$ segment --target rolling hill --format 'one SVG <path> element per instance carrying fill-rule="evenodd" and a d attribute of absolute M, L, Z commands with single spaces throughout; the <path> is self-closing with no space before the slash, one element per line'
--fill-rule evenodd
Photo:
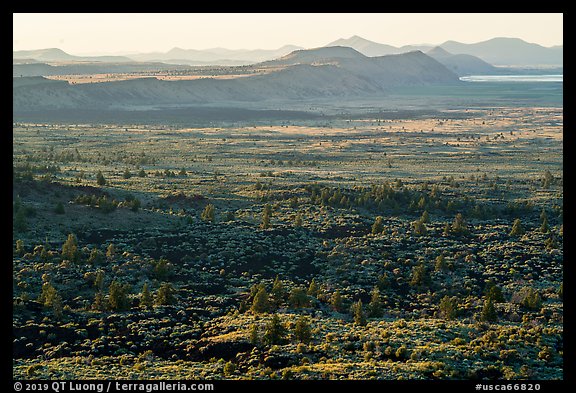
<path fill-rule="evenodd" d="M 475 56 L 464 54 L 453 54 L 440 47 L 436 47 L 425 53 L 429 56 L 441 63 L 447 68 L 460 76 L 473 75 L 480 75 L 499 74 L 503 72 L 503 70 L 499 69 Z"/>

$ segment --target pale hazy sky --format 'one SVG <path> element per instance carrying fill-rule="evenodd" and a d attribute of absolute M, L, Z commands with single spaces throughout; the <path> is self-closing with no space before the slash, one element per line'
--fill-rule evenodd
<path fill-rule="evenodd" d="M 339 38 L 346 38 L 355 35 L 377 42 L 398 46 L 409 44 L 440 44 L 448 40 L 472 43 L 496 37 L 514 37 L 545 46 L 563 45 L 563 13 L 484 13 L 449 13 L 445 14 L 425 13 L 266 13 L 203 13 L 197 14 L 145 13 L 125 14 L 69 13 L 19 13 L 13 15 L 13 50 L 37 49 L 57 47 L 72 54 L 94 54 L 167 51 L 174 47 L 189 49 L 204 49 L 218 47 L 233 49 L 275 49 L 286 44 L 291 44 L 309 48 L 323 46 Z"/>

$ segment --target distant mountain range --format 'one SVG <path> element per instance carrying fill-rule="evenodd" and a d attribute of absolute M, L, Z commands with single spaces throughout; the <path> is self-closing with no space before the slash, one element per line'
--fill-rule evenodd
<path fill-rule="evenodd" d="M 383 96 L 394 86 L 422 86 L 434 84 L 456 84 L 461 83 L 457 75 L 436 60 L 420 51 L 377 57 L 368 57 L 351 48 L 343 47 L 327 47 L 308 50 L 297 50 L 276 60 L 258 64 L 256 68 L 269 70 L 269 72 L 233 79 L 215 79 L 209 78 L 192 80 L 162 81 L 155 78 L 146 78 L 108 83 L 69 84 L 63 81 L 53 81 L 40 77 L 13 78 L 13 112 L 59 109 L 107 109 L 173 106 L 187 106 L 207 103 L 250 102 L 274 99 L 287 100 L 298 100 L 314 98 Z"/>
<path fill-rule="evenodd" d="M 517 38 L 509 38 L 497 37 L 489 40 L 471 44 L 466 44 L 453 41 L 448 41 L 438 46 L 451 54 L 475 56 L 492 65 L 524 67 L 522 66 L 561 66 L 563 62 L 563 46 L 545 47 L 540 45 L 527 42 Z M 357 36 L 346 39 L 340 39 L 325 46 L 339 45 L 351 47 L 368 56 L 381 56 L 391 54 L 395 54 L 417 49 L 426 52 L 434 48 L 433 46 L 423 45 L 415 46 L 413 45 L 398 47 L 373 42 Z"/>
<path fill-rule="evenodd" d="M 13 51 L 13 61 L 18 63 L 29 62 L 77 62 L 81 61 L 100 62 L 130 62 L 134 60 L 124 56 L 77 56 L 71 55 L 58 48 L 47 48 L 49 49 L 29 50 Z"/>
<path fill-rule="evenodd" d="M 222 48 L 215 48 L 203 50 L 174 48 L 167 52 L 145 53 L 122 56 L 77 56 L 71 55 L 57 48 L 21 51 L 13 51 L 13 63 L 34 62 L 134 62 L 160 62 L 168 64 L 205 65 L 247 65 L 277 59 L 290 53 L 304 48 L 292 45 L 286 45 L 274 50 L 233 50 Z M 563 66 L 563 46 L 545 47 L 537 44 L 529 43 L 517 38 L 504 38 L 500 37 L 472 44 L 466 44 L 453 41 L 448 41 L 438 46 L 453 55 L 465 55 L 474 56 L 492 65 L 501 66 Z M 405 53 L 417 50 L 427 52 L 434 49 L 434 45 L 409 45 L 398 47 L 371 41 L 358 36 L 353 36 L 346 39 L 339 39 L 328 44 L 324 47 L 344 46 L 352 48 L 365 55 L 371 57 Z M 458 59 L 453 59 L 451 65 L 469 63 L 473 61 L 479 64 L 476 60 L 462 58 Z M 448 61 L 445 55 L 442 60 Z"/>

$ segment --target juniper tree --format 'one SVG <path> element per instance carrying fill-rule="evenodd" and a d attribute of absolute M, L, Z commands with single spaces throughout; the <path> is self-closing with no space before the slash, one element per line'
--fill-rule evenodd
<path fill-rule="evenodd" d="M 334 311 L 341 312 L 343 308 L 343 300 L 341 294 L 339 290 L 336 290 L 332 295 L 330 300 L 330 304 Z"/>
<path fill-rule="evenodd" d="M 502 291 L 503 290 L 492 281 L 491 280 L 486 283 L 485 291 L 486 297 L 491 299 L 494 303 L 497 303 L 504 302 L 504 297 Z"/>
<path fill-rule="evenodd" d="M 279 305 L 285 297 L 286 295 L 286 291 L 282 282 L 279 278 L 278 274 L 273 283 L 271 293 L 272 296 L 276 305 Z"/>
<path fill-rule="evenodd" d="M 382 302 L 380 296 L 380 292 L 377 286 L 376 286 L 372 289 L 371 294 L 371 300 L 368 306 L 369 316 L 369 317 L 376 318 L 382 317 L 383 313 L 383 307 Z"/>
<path fill-rule="evenodd" d="M 515 219 L 513 226 L 510 233 L 510 236 L 520 236 L 524 234 L 524 229 L 521 223 L 520 219 Z"/>
<path fill-rule="evenodd" d="M 214 222 L 215 220 L 215 208 L 213 204 L 207 204 L 201 214 L 200 218 L 204 221 L 207 222 Z"/>
<path fill-rule="evenodd" d="M 109 288 L 109 297 L 108 301 L 110 310 L 115 311 L 123 311 L 128 309 L 130 304 L 129 305 L 128 293 L 130 288 L 129 284 L 123 284 L 118 281 L 114 280 L 111 284 Z"/>
<path fill-rule="evenodd" d="M 467 226 L 461 213 L 458 213 L 455 218 L 451 228 L 453 233 L 460 235 L 462 234 L 466 234 L 468 231 Z"/>
<path fill-rule="evenodd" d="M 541 228 L 540 226 L 540 231 L 543 233 L 547 233 L 549 230 L 548 218 L 545 209 L 543 209 L 541 214 L 540 217 L 542 221 Z"/>
<path fill-rule="evenodd" d="M 87 261 L 89 264 L 93 265 L 101 263 L 103 259 L 103 253 L 95 247 L 91 250 L 91 251 Z"/>
<path fill-rule="evenodd" d="M 412 286 L 425 286 L 429 284 L 431 280 L 430 275 L 426 267 L 423 263 L 421 263 L 414 267 L 412 273 L 410 284 Z"/>
<path fill-rule="evenodd" d="M 309 286 L 307 293 L 308 295 L 316 298 L 319 292 L 319 288 L 314 278 L 313 278 Z"/>
<path fill-rule="evenodd" d="M 480 319 L 481 321 L 490 322 L 495 322 L 497 319 L 497 314 L 491 297 L 487 297 L 485 301 L 480 315 Z"/>
<path fill-rule="evenodd" d="M 383 223 L 383 219 L 381 216 L 377 216 L 372 226 L 372 234 L 377 234 L 382 233 L 384 228 Z"/>
<path fill-rule="evenodd" d="M 272 213 L 272 209 L 270 205 L 266 203 L 263 209 L 261 227 L 262 229 L 266 229 L 270 228 L 270 221 Z"/>
<path fill-rule="evenodd" d="M 427 228 L 423 221 L 419 220 L 412 222 L 413 231 L 415 235 L 421 236 L 426 235 L 427 231 Z"/>
<path fill-rule="evenodd" d="M 445 258 L 443 254 L 441 254 L 437 256 L 435 260 L 435 271 L 442 271 L 446 270 L 447 266 L 446 261 L 445 263 Z"/>
<path fill-rule="evenodd" d="M 24 243 L 21 239 L 17 239 L 19 240 L 16 240 L 16 245 L 14 254 L 18 256 L 23 256 L 25 253 Z"/>
<path fill-rule="evenodd" d="M 353 319 L 355 324 L 362 326 L 366 325 L 366 318 L 365 314 L 363 310 L 363 306 L 360 298 L 357 303 L 354 303 L 351 310 L 353 315 Z"/>
<path fill-rule="evenodd" d="M 284 325 L 277 314 L 274 314 L 269 322 L 267 323 L 263 337 L 264 343 L 268 345 L 279 344 L 283 343 L 286 332 L 286 329 Z"/>
<path fill-rule="evenodd" d="M 419 221 L 423 223 L 430 223 L 429 213 L 426 209 L 422 214 Z"/>
<path fill-rule="evenodd" d="M 99 270 L 96 274 L 96 276 L 94 282 L 94 286 L 98 291 L 102 291 L 104 286 L 104 284 L 105 274 L 103 270 Z"/>
<path fill-rule="evenodd" d="M 171 283 L 162 283 L 156 294 L 155 305 L 172 305 L 176 303 L 175 291 Z"/>
<path fill-rule="evenodd" d="M 107 182 L 103 175 L 101 171 L 98 171 L 97 175 L 96 176 L 96 180 L 98 185 L 101 186 L 105 186 Z"/>
<path fill-rule="evenodd" d="M 67 259 L 73 262 L 76 261 L 79 255 L 78 246 L 77 240 L 75 234 L 69 234 L 65 242 L 62 247 L 62 252 L 61 254 L 64 259 Z"/>
<path fill-rule="evenodd" d="M 444 296 L 441 300 L 439 306 L 439 313 L 442 318 L 450 320 L 456 318 L 458 310 L 458 306 L 457 299 L 454 297 Z"/>
<path fill-rule="evenodd" d="M 260 340 L 260 335 L 258 327 L 256 324 L 252 324 L 250 327 L 249 334 L 249 340 L 251 344 L 255 345 L 259 344 Z"/>
<path fill-rule="evenodd" d="M 295 287 L 297 288 L 293 288 L 289 296 L 289 303 L 292 307 L 297 308 L 308 307 L 310 302 L 305 289 L 300 287 Z"/>
<path fill-rule="evenodd" d="M 140 307 L 147 308 L 151 308 L 153 304 L 153 299 L 149 290 L 148 283 L 144 283 L 140 297 Z"/>
<path fill-rule="evenodd" d="M 308 319 L 304 316 L 300 316 L 296 322 L 294 330 L 294 335 L 297 341 L 304 343 L 309 343 L 312 337 L 312 333 Z"/>
<path fill-rule="evenodd" d="M 110 243 L 107 248 L 106 252 L 106 256 L 108 260 L 113 260 L 115 256 L 116 252 L 116 248 L 114 244 L 112 243 Z"/>
<path fill-rule="evenodd" d="M 295 215 L 294 222 L 294 226 L 296 227 L 300 227 L 304 224 L 303 223 L 302 215 L 299 213 Z"/>
<path fill-rule="evenodd" d="M 264 286 L 261 286 L 258 291 L 255 295 L 253 301 L 251 309 L 253 313 L 266 313 L 270 311 L 270 304 L 268 295 Z"/>

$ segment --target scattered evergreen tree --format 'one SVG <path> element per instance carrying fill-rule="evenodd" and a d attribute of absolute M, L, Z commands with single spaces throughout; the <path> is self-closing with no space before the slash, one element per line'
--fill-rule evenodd
<path fill-rule="evenodd" d="M 435 271 L 443 271 L 447 269 L 447 265 L 445 261 L 445 258 L 443 254 L 441 254 L 437 256 L 435 260 Z"/>
<path fill-rule="evenodd" d="M 441 300 L 439 306 L 439 313 L 442 318 L 449 320 L 455 319 L 457 315 L 458 311 L 458 303 L 455 297 L 444 296 Z"/>
<path fill-rule="evenodd" d="M 339 290 L 336 290 L 332 295 L 330 300 L 330 304 L 333 310 L 337 312 L 341 312 L 343 309 L 343 300 L 341 294 Z"/>
<path fill-rule="evenodd" d="M 458 235 L 462 235 L 468 233 L 468 231 L 467 226 L 461 213 L 458 213 L 455 218 L 451 228 L 453 233 Z"/>
<path fill-rule="evenodd" d="M 295 287 L 297 288 L 293 288 L 289 296 L 289 303 L 292 307 L 297 308 L 308 307 L 310 302 L 305 289 L 300 287 Z"/>
<path fill-rule="evenodd" d="M 524 234 L 525 232 L 520 220 L 521 219 L 515 219 L 512 229 L 510 233 L 510 236 L 520 236 Z"/>
<path fill-rule="evenodd" d="M 366 318 L 365 314 L 363 310 L 363 307 L 361 299 L 359 299 L 358 302 L 353 304 L 351 312 L 352 311 L 354 323 L 358 325 L 362 326 L 366 325 Z"/>
<path fill-rule="evenodd" d="M 46 307 L 52 307 L 59 297 L 59 295 L 57 291 L 52 285 L 49 281 L 43 283 L 41 292 L 39 296 L 38 301 Z"/>
<path fill-rule="evenodd" d="M 313 297 L 317 297 L 319 292 L 319 287 L 316 283 L 314 278 L 313 278 L 309 286 L 307 293 L 308 295 Z"/>
<path fill-rule="evenodd" d="M 421 263 L 416 266 L 413 269 L 410 284 L 412 286 L 426 286 L 430 284 L 431 280 L 430 275 L 424 263 Z"/>
<path fill-rule="evenodd" d="M 563 300 L 563 282 L 561 282 L 557 292 L 560 299 Z"/>
<path fill-rule="evenodd" d="M 17 239 L 19 240 L 16 240 L 16 246 L 14 254 L 18 256 L 23 256 L 25 253 L 24 243 L 21 239 Z"/>
<path fill-rule="evenodd" d="M 102 291 L 104 287 L 104 284 L 105 274 L 103 270 L 99 270 L 98 272 L 97 270 L 96 276 L 94 282 L 94 286 L 98 291 Z"/>
<path fill-rule="evenodd" d="M 110 243 L 107 248 L 106 252 L 106 256 L 108 260 L 113 260 L 115 257 L 116 252 L 116 248 L 114 244 L 112 243 Z"/>
<path fill-rule="evenodd" d="M 201 219 L 206 222 L 214 222 L 215 220 L 215 208 L 213 204 L 210 204 L 206 205 L 202 213 L 201 214 Z"/>
<path fill-rule="evenodd" d="M 545 209 L 543 209 L 541 214 L 540 217 L 542 221 L 541 228 L 540 226 L 540 230 L 542 233 L 546 233 L 549 231 L 549 227 L 547 214 Z"/>
<path fill-rule="evenodd" d="M 79 253 L 77 240 L 75 234 L 69 234 L 65 242 L 62 247 L 62 252 L 61 254 L 63 258 L 74 262 L 78 259 Z"/>
<path fill-rule="evenodd" d="M 284 338 L 286 333 L 286 329 L 284 325 L 277 314 L 274 314 L 270 320 L 267 324 L 265 328 L 265 332 L 263 336 L 263 340 L 265 344 L 269 345 L 280 344 L 284 341 Z"/>
<path fill-rule="evenodd" d="M 251 308 L 252 312 L 257 314 L 262 313 L 266 313 L 270 311 L 270 304 L 268 295 L 264 286 L 261 286 L 258 291 L 255 295 L 253 299 L 252 307 Z"/>
<path fill-rule="evenodd" d="M 310 342 L 312 337 L 311 327 L 308 321 L 308 318 L 304 316 L 300 316 L 296 322 L 294 330 L 294 335 L 297 341 L 305 344 Z"/>
<path fill-rule="evenodd" d="M 128 293 L 130 288 L 129 284 L 123 284 L 115 280 L 111 284 L 109 288 L 109 297 L 108 301 L 110 310 L 115 311 L 123 311 L 128 309 L 130 305 L 128 297 Z"/>
<path fill-rule="evenodd" d="M 302 215 L 299 213 L 295 215 L 294 222 L 294 226 L 297 227 L 302 227 L 303 223 Z"/>
<path fill-rule="evenodd" d="M 380 291 L 386 291 L 390 286 L 390 278 L 389 278 L 387 273 L 384 273 L 378 277 L 377 285 Z"/>
<path fill-rule="evenodd" d="M 266 229 L 270 228 L 270 221 L 272 213 L 272 208 L 270 207 L 272 206 L 267 203 L 264 207 L 262 217 L 261 227 L 262 229 Z"/>
<path fill-rule="evenodd" d="M 166 258 L 161 257 L 155 264 L 154 268 L 154 272 L 156 276 L 159 280 L 163 280 L 169 277 L 171 273 L 171 266 L 169 262 Z"/>
<path fill-rule="evenodd" d="M 502 289 L 498 286 L 492 281 L 488 281 L 486 285 L 485 291 L 486 297 L 491 299 L 493 303 L 499 303 L 504 302 L 504 298 L 503 294 Z"/>
<path fill-rule="evenodd" d="M 271 294 L 273 298 L 276 305 L 279 305 L 285 297 L 286 295 L 286 291 L 282 282 L 279 278 L 278 274 L 273 283 Z"/>
<path fill-rule="evenodd" d="M 369 316 L 369 317 L 374 318 L 378 318 L 382 317 L 383 313 L 383 307 L 382 302 L 380 296 L 380 292 L 377 286 L 375 286 L 371 292 L 371 300 L 368 306 Z"/>
<path fill-rule="evenodd" d="M 492 299 L 488 296 L 484 303 L 481 313 L 480 318 L 481 321 L 490 322 L 495 322 L 497 319 L 497 315 Z"/>
<path fill-rule="evenodd" d="M 89 264 L 94 265 L 98 264 L 102 262 L 104 256 L 102 252 L 95 247 L 91 250 L 91 251 L 87 261 Z"/>
<path fill-rule="evenodd" d="M 172 305 L 176 303 L 175 291 L 171 283 L 162 283 L 156 294 L 155 304 L 160 306 L 163 305 Z"/>
<path fill-rule="evenodd" d="M 381 216 L 377 216 L 372 226 L 372 234 L 379 234 L 383 232 L 384 228 L 383 223 L 383 219 Z"/>
<path fill-rule="evenodd" d="M 254 345 L 258 345 L 260 341 L 260 335 L 258 327 L 256 324 L 252 324 L 250 327 L 249 334 L 249 339 L 250 343 Z"/>
<path fill-rule="evenodd" d="M 552 232 L 549 237 L 545 240 L 544 244 L 546 249 L 549 250 L 555 249 L 558 248 L 558 243 L 556 237 Z"/>
<path fill-rule="evenodd" d="M 98 185 L 101 186 L 105 186 L 107 182 L 101 171 L 98 171 L 97 175 L 96 176 L 96 180 Z"/>
<path fill-rule="evenodd" d="M 144 169 L 140 169 L 140 171 L 138 173 L 138 177 L 142 177 L 142 178 L 147 176 L 147 174 Z"/>
<path fill-rule="evenodd" d="M 423 221 L 419 220 L 412 222 L 412 226 L 414 234 L 418 236 L 423 236 L 427 234 L 427 228 Z"/>
<path fill-rule="evenodd" d="M 105 297 L 102 291 L 97 291 L 95 295 L 95 297 L 94 301 L 92 305 L 92 309 L 96 310 L 101 312 L 106 310 Z"/>
<path fill-rule="evenodd" d="M 147 281 L 146 283 L 144 283 L 140 297 L 140 307 L 148 309 L 152 307 L 153 303 L 153 299 L 149 289 Z"/>
<path fill-rule="evenodd" d="M 542 305 L 542 300 L 540 295 L 538 291 L 533 288 L 529 287 L 526 291 L 525 295 L 521 303 L 524 308 L 531 310 L 540 310 L 540 309 Z"/>
<path fill-rule="evenodd" d="M 233 374 L 236 370 L 236 366 L 231 361 L 227 361 L 224 366 L 223 371 L 224 376 L 229 376 Z"/>
<path fill-rule="evenodd" d="M 133 176 L 132 175 L 128 168 L 126 168 L 123 174 L 123 178 L 125 179 L 129 179 Z"/>
<path fill-rule="evenodd" d="M 427 210 L 425 210 L 420 218 L 420 220 L 419 221 L 425 224 L 426 223 L 430 223 L 430 221 L 429 214 Z"/>
<path fill-rule="evenodd" d="M 544 176 L 542 180 L 542 187 L 546 189 L 550 188 L 551 185 L 554 184 L 554 177 L 549 170 L 546 170 L 544 174 Z"/>

